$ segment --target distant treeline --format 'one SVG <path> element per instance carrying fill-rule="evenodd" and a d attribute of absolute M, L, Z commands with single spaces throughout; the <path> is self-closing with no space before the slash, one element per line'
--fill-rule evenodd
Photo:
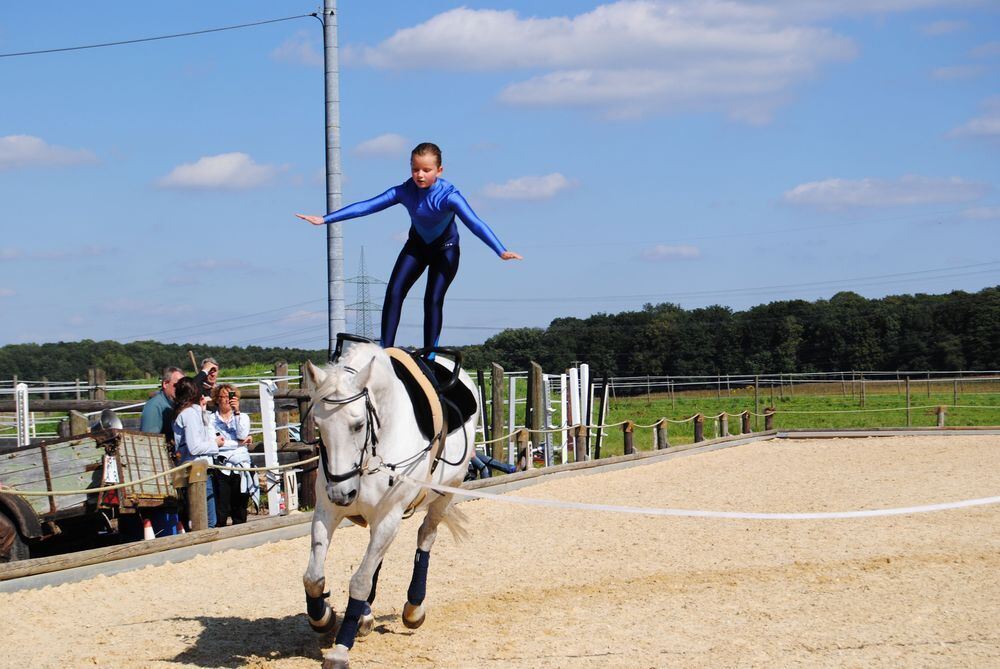
<path fill-rule="evenodd" d="M 851 292 L 838 293 L 830 299 L 811 302 L 800 300 L 778 301 L 737 312 L 722 306 L 686 310 L 672 304 L 646 305 L 643 310 L 554 320 L 547 328 L 507 329 L 479 345 L 463 347 L 466 369 L 487 368 L 494 360 L 509 370 L 525 369 L 533 359 L 550 373 L 567 368 L 577 361 L 589 363 L 595 372 L 616 375 L 697 375 L 866 370 L 917 370 L 1000 369 L 1000 286 L 969 293 L 958 291 L 943 295 L 916 294 L 867 299 Z M 326 350 L 169 344 L 147 341 L 127 343 L 85 340 L 67 343 L 10 345 L 0 348 L 0 379 L 65 380 L 86 379 L 88 367 L 103 367 L 109 379 L 130 379 L 159 374 L 164 366 L 175 365 L 191 372 L 188 351 L 217 358 L 223 369 L 246 365 L 325 360 Z"/>
<path fill-rule="evenodd" d="M 687 310 L 672 304 L 647 305 L 640 311 L 595 315 L 585 319 L 557 318 L 546 328 L 507 329 L 480 345 L 466 348 L 466 367 L 486 367 L 494 360 L 507 369 L 524 369 L 532 359 L 548 371 L 564 370 L 576 361 L 587 362 L 596 372 L 617 375 L 696 375 L 867 370 L 947 370 L 1000 368 L 1000 286 L 971 293 L 957 291 L 944 295 L 917 294 L 868 299 L 851 292 L 840 292 L 830 299 L 811 302 L 800 300 L 779 301 L 736 312 L 721 306 Z"/>
<path fill-rule="evenodd" d="M 88 368 L 93 367 L 104 369 L 109 380 L 144 378 L 148 375 L 158 377 L 165 366 L 177 366 L 190 375 L 194 373 L 188 352 L 192 350 L 198 358 L 213 357 L 217 359 L 225 377 L 227 368 L 256 364 L 272 365 L 279 360 L 294 363 L 310 359 L 318 362 L 326 359 L 326 351 L 280 348 L 212 346 L 201 344 L 166 344 L 153 341 L 138 341 L 125 344 L 113 341 L 84 340 L 77 342 L 8 345 L 0 348 L 0 379 L 9 380 L 15 375 L 19 378 L 36 381 L 45 378 L 54 381 L 71 381 L 78 378 L 86 381 Z M 298 370 L 290 369 L 293 374 Z"/>

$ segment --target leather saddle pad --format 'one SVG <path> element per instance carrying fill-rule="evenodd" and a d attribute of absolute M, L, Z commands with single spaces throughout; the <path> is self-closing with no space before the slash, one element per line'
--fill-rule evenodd
<path fill-rule="evenodd" d="M 462 383 L 457 383 L 442 395 L 447 401 L 442 404 L 438 390 L 451 378 L 452 371 L 437 361 L 416 360 L 410 353 L 398 348 L 389 348 L 385 350 L 389 355 L 395 372 L 409 394 L 419 428 L 426 438 L 430 439 L 441 432 L 442 427 L 447 426 L 447 434 L 459 429 L 477 412 L 477 399 L 474 393 Z"/>

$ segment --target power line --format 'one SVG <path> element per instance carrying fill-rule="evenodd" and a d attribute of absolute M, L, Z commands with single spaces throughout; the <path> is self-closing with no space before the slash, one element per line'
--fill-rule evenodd
<path fill-rule="evenodd" d="M 245 28 L 280 22 L 309 17 L 318 17 L 317 13 L 312 13 L 281 18 L 223 27 L 182 33 L 112 42 L 87 45 L 0 54 L 0 58 L 34 55 L 81 50 L 100 48 L 185 37 Z"/>

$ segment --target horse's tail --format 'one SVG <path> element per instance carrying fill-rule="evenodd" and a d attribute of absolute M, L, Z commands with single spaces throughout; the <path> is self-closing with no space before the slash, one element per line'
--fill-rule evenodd
<path fill-rule="evenodd" d="M 452 504 L 442 518 L 441 522 L 448 528 L 456 542 L 460 543 L 469 538 L 470 534 L 468 527 L 470 521 L 469 517 L 456 506 Z"/>

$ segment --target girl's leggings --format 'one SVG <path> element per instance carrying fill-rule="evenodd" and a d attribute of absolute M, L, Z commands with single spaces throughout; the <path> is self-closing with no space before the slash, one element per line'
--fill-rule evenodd
<path fill-rule="evenodd" d="M 412 286 L 426 269 L 428 273 L 424 302 L 424 347 L 433 347 L 438 345 L 443 323 L 443 306 L 445 294 L 456 274 L 459 266 L 460 252 L 457 241 L 450 241 L 439 245 L 434 243 L 428 244 L 412 235 L 401 250 L 388 281 L 382 313 L 381 344 L 384 348 L 394 346 L 395 338 L 399 324 L 403 301 Z"/>

